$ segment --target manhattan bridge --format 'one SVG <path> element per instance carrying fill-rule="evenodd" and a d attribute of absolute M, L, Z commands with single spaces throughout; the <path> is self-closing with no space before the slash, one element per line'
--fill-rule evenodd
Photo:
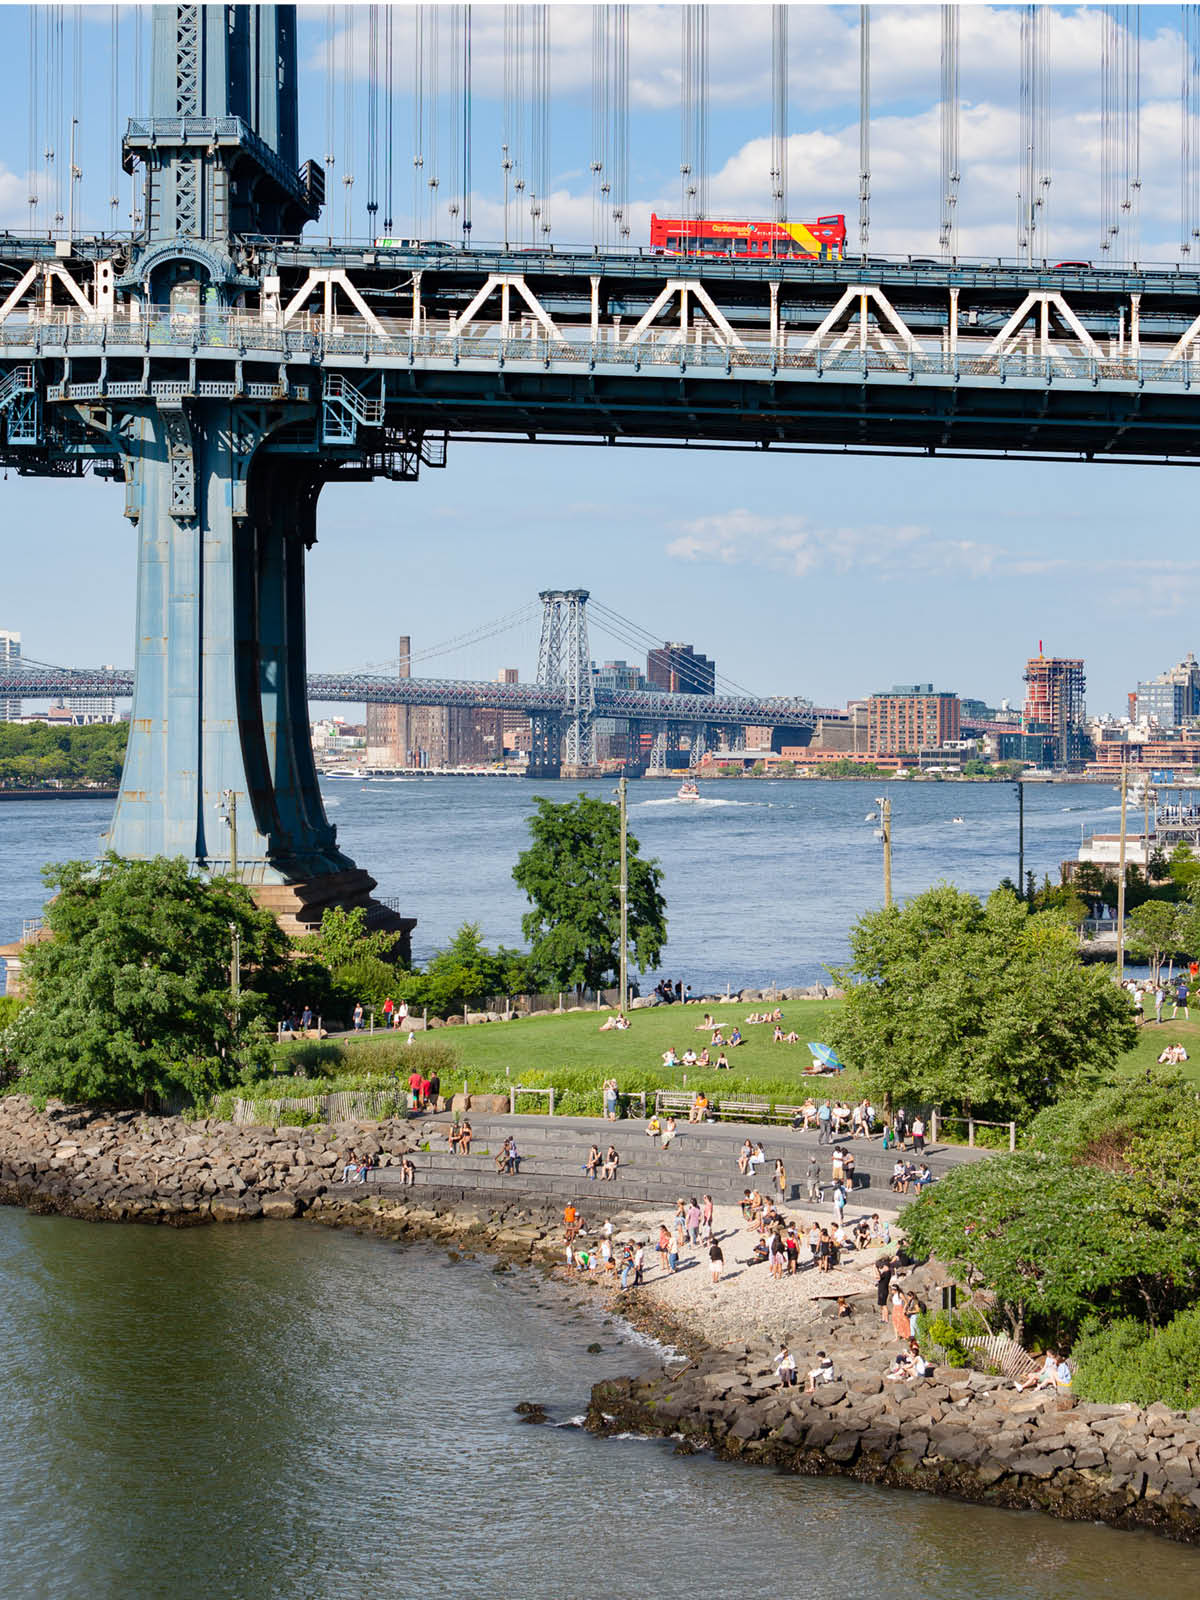
<path fill-rule="evenodd" d="M 317 503 L 325 486 L 380 477 L 400 484 L 453 463 L 458 440 L 743 450 L 744 472 L 755 454 L 818 451 L 1192 464 L 1200 459 L 1200 275 L 1191 255 L 1200 240 L 1200 98 L 1195 7 L 1182 7 L 1179 259 L 1158 267 L 1137 260 L 1140 59 L 1109 7 L 1102 27 L 1100 264 L 1047 261 L 1043 252 L 1051 97 L 1043 7 L 1021 6 L 1020 159 L 1015 256 L 970 260 L 958 253 L 960 95 L 956 7 L 941 7 L 940 194 L 935 252 L 894 259 L 871 254 L 870 7 L 860 8 L 858 246 L 792 251 L 788 183 L 788 6 L 772 7 L 770 185 L 776 229 L 760 248 L 713 248 L 708 220 L 709 11 L 738 27 L 731 8 L 681 7 L 679 216 L 662 247 L 634 240 L 630 207 L 628 7 L 593 7 L 594 243 L 574 250 L 552 240 L 548 135 L 551 7 L 504 7 L 504 111 L 524 132 L 503 146 L 504 240 L 484 244 L 472 231 L 471 7 L 417 8 L 411 39 L 384 6 L 357 7 L 368 31 L 365 237 L 335 237 L 326 197 L 336 171 L 299 150 L 296 7 L 278 5 L 155 6 L 150 67 L 120 139 L 120 163 L 135 196 L 129 231 L 101 231 L 74 226 L 78 162 L 61 36 L 33 13 L 30 28 L 30 156 L 49 101 L 61 133 L 43 152 L 53 180 L 31 190 L 29 231 L 0 238 L 0 464 L 26 475 L 116 479 L 138 536 L 137 621 L 129 747 L 108 843 L 124 856 L 183 855 L 205 871 L 230 867 L 222 797 L 239 797 L 239 873 L 311 922 L 324 904 L 365 900 L 374 881 L 340 849 L 321 802 L 309 739 L 305 619 L 305 555 L 317 536 Z M 434 240 L 414 205 L 413 237 L 393 232 L 395 72 L 411 64 L 416 104 L 414 184 L 432 168 L 427 91 L 450 86 L 455 237 Z M 593 715 L 569 625 L 539 670 L 542 759 L 584 756 Z M 662 724 L 749 721 L 743 706 L 647 706 Z M 803 725 L 812 710 L 797 696 L 768 719 Z M 348 217 L 355 174 L 339 174 Z"/>

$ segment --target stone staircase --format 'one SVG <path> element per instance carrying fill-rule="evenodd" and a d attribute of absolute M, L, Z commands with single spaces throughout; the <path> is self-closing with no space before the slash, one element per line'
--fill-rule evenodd
<path fill-rule="evenodd" d="M 748 1185 L 773 1194 L 773 1161 L 782 1156 L 789 1180 L 789 1201 L 805 1206 L 809 1157 L 817 1155 L 823 1186 L 830 1188 L 832 1147 L 818 1145 L 816 1133 L 743 1124 L 680 1124 L 677 1138 L 665 1152 L 647 1137 L 641 1121 L 537 1116 L 472 1116 L 473 1147 L 467 1158 L 451 1154 L 445 1140 L 446 1118 L 429 1116 L 409 1124 L 418 1143 L 430 1146 L 410 1152 L 417 1172 L 417 1190 L 429 1188 L 461 1197 L 503 1194 L 515 1201 L 552 1199 L 584 1203 L 590 1212 L 602 1207 L 615 1211 L 634 1205 L 674 1207 L 677 1198 L 711 1194 L 717 1204 L 736 1204 Z M 864 1210 L 896 1211 L 912 1196 L 895 1195 L 888 1185 L 896 1153 L 882 1150 L 881 1139 L 842 1141 L 856 1158 L 856 1182 L 847 1210 L 853 1216 Z M 592 1142 L 603 1152 L 612 1141 L 622 1160 L 614 1181 L 588 1180 L 583 1167 Z M 925 1151 L 936 1180 L 963 1160 L 981 1159 L 985 1152 L 941 1145 Z M 745 1137 L 762 1142 L 768 1159 L 752 1182 L 738 1171 L 737 1158 Z M 493 1159 L 509 1135 L 516 1138 L 522 1166 L 517 1174 L 497 1175 Z M 370 1181 L 380 1192 L 395 1192 L 400 1182 L 394 1169 L 384 1167 Z"/>

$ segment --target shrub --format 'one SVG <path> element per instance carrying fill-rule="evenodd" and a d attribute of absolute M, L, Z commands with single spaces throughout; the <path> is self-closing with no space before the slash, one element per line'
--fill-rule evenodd
<path fill-rule="evenodd" d="M 923 1353 L 929 1358 L 939 1359 L 952 1368 L 964 1368 L 972 1365 L 975 1353 L 964 1342 L 967 1338 L 986 1335 L 989 1330 L 981 1315 L 971 1307 L 951 1314 L 939 1312 L 927 1320 L 922 1319 L 920 1338 Z"/>
<path fill-rule="evenodd" d="M 1161 1401 L 1175 1409 L 1187 1410 L 1200 1404 L 1200 1304 L 1179 1313 L 1164 1327 L 1148 1331 L 1144 1325 L 1128 1317 L 1103 1326 L 1094 1317 L 1085 1324 L 1071 1354 L 1076 1367 L 1074 1390 L 1085 1399 L 1111 1404 L 1129 1402 L 1144 1406 Z"/>

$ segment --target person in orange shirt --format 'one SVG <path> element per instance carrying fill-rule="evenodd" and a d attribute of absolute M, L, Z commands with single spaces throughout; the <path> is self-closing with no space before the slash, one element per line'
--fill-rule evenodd
<path fill-rule="evenodd" d="M 565 1232 L 568 1242 L 574 1238 L 578 1230 L 578 1219 L 576 1209 L 571 1202 L 565 1206 L 563 1215 Z"/>

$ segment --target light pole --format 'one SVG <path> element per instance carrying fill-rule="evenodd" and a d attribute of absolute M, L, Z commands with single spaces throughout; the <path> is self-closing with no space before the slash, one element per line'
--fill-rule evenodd
<path fill-rule="evenodd" d="M 231 921 L 228 925 L 231 937 L 230 991 L 234 1003 L 235 1021 L 240 998 L 240 953 L 241 937 L 239 928 L 237 923 Z"/>
<path fill-rule="evenodd" d="M 627 956 L 628 922 L 628 846 L 627 823 L 627 778 L 623 776 L 619 781 L 618 789 L 619 803 L 619 895 L 620 917 L 619 946 L 619 993 L 618 1006 L 619 1014 L 623 1016 L 627 1009 L 628 987 Z"/>
<path fill-rule="evenodd" d="M 230 831 L 230 876 L 237 880 L 239 875 L 238 870 L 237 841 L 237 793 L 228 789 L 223 791 L 217 805 L 217 810 L 227 823 Z"/>
<path fill-rule="evenodd" d="M 889 908 L 892 904 L 892 846 L 891 823 L 891 799 L 887 796 L 875 798 L 880 808 L 880 835 L 883 851 L 884 895 L 884 905 Z"/>
<path fill-rule="evenodd" d="M 1024 791 L 1023 784 L 1019 777 L 1014 785 L 1018 800 L 1018 863 L 1017 896 L 1022 900 L 1025 896 L 1024 871 Z"/>
<path fill-rule="evenodd" d="M 1123 760 L 1121 769 L 1119 859 L 1117 898 L 1117 922 L 1116 979 L 1119 986 L 1122 982 L 1125 950 L 1126 842 L 1128 771 L 1127 765 Z"/>

